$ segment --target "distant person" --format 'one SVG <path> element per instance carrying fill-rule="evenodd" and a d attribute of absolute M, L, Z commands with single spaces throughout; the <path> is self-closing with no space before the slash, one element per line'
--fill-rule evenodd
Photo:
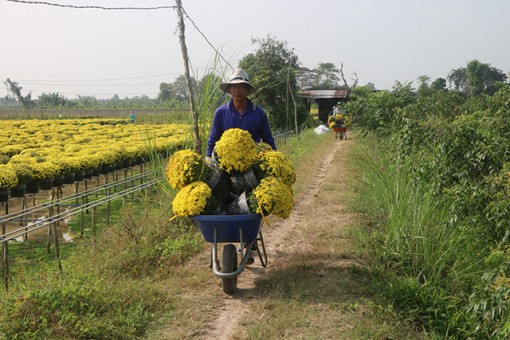
<path fill-rule="evenodd" d="M 220 84 L 220 89 L 231 96 L 230 101 L 226 104 L 219 107 L 215 111 L 208 141 L 206 156 L 211 157 L 215 144 L 221 137 L 224 131 L 233 128 L 239 128 L 248 131 L 251 135 L 253 140 L 257 143 L 262 141 L 270 145 L 276 151 L 276 147 L 267 116 L 263 109 L 257 106 L 247 97 L 256 91 L 255 87 L 249 83 L 248 73 L 241 69 L 235 69 L 231 75 L 229 80 Z"/>
<path fill-rule="evenodd" d="M 135 118 L 136 120 L 135 114 L 131 111 L 129 115 L 129 119 L 131 123 L 135 123 Z"/>

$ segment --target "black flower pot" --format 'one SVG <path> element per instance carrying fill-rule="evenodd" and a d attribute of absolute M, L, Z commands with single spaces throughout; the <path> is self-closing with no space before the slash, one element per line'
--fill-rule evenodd
<path fill-rule="evenodd" d="M 53 178 L 53 187 L 62 187 L 64 178 L 64 175 L 59 175 Z"/>
<path fill-rule="evenodd" d="M 22 183 L 10 189 L 10 193 L 11 197 L 24 197 L 26 193 L 26 184 L 24 183 Z"/>
<path fill-rule="evenodd" d="M 51 190 L 53 186 L 53 178 L 44 178 L 46 179 L 41 179 L 39 182 L 39 186 L 41 190 Z"/>
<path fill-rule="evenodd" d="M 85 172 L 84 178 L 87 179 L 91 179 L 94 174 L 94 169 L 85 169 L 85 170 L 84 174 Z"/>
<path fill-rule="evenodd" d="M 66 184 L 70 184 L 74 183 L 75 177 L 75 172 L 70 172 L 66 174 L 65 174 L 63 179 L 63 183 Z"/>
<path fill-rule="evenodd" d="M 85 175 L 85 170 L 77 170 L 75 173 L 75 181 L 82 181 L 84 179 Z"/>
<path fill-rule="evenodd" d="M 101 173 L 99 174 L 104 174 L 104 175 L 108 174 L 110 170 L 109 169 L 109 165 L 107 164 L 105 164 L 101 166 L 99 172 Z"/>
<path fill-rule="evenodd" d="M 0 188 L 0 202 L 8 202 L 9 198 L 10 190 L 9 188 Z"/>
<path fill-rule="evenodd" d="M 39 180 L 33 180 L 31 181 L 26 183 L 26 193 L 32 194 L 40 192 L 39 191 Z"/>

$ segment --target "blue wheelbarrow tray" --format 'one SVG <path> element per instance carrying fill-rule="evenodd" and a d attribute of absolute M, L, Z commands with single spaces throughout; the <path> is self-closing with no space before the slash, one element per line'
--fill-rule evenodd
<path fill-rule="evenodd" d="M 196 215 L 191 217 L 196 223 L 206 241 L 212 243 L 216 242 L 220 243 L 227 242 L 227 243 L 238 242 L 250 243 L 256 240 L 262 223 L 262 215 L 258 214 L 244 214 L 240 215 Z"/>

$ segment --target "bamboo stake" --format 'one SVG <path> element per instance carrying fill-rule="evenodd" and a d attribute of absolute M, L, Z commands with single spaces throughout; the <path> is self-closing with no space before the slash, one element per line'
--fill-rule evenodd
<path fill-rule="evenodd" d="M 193 129 L 195 137 L 195 151 L 201 155 L 201 142 L 198 123 L 198 112 L 195 107 L 194 100 L 192 85 L 189 68 L 189 60 L 186 43 L 185 42 L 185 27 L 184 22 L 182 5 L 181 0 L 176 0 L 177 8 L 177 12 L 179 20 L 179 37 L 181 49 L 184 65 L 185 74 L 187 82 L 188 92 L 188 96 L 193 123 Z"/>
<path fill-rule="evenodd" d="M 2 273 L 4 282 L 5 290 L 8 291 L 9 264 L 8 261 L 8 242 L 3 242 L 2 245 L 2 262 L 3 264 L 2 269 Z M 6 231 L 6 224 L 5 220 L 2 224 L 2 235 L 5 235 Z"/>

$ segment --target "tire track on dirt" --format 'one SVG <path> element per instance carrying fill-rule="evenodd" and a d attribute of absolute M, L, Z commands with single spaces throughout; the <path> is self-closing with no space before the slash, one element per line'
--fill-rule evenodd
<path fill-rule="evenodd" d="M 293 210 L 288 219 L 272 222 L 270 227 L 266 226 L 263 231 L 263 235 L 268 255 L 268 268 L 263 268 L 257 258 L 254 265 L 245 267 L 245 270 L 238 276 L 237 283 L 238 290 L 231 296 L 225 295 L 224 304 L 218 308 L 219 312 L 215 319 L 207 326 L 208 332 L 201 338 L 206 340 L 221 339 L 230 339 L 239 334 L 240 322 L 249 311 L 250 303 L 257 296 L 255 290 L 255 284 L 257 277 L 277 269 L 271 268 L 271 264 L 284 257 L 285 253 L 288 253 L 293 247 L 302 246 L 302 244 L 293 244 L 289 239 L 290 233 L 293 229 L 295 225 L 303 219 L 307 208 L 316 198 L 322 186 L 325 181 L 336 153 L 341 149 L 344 143 L 339 142 L 334 144 L 318 167 L 318 171 L 310 185 L 295 203 Z"/>

